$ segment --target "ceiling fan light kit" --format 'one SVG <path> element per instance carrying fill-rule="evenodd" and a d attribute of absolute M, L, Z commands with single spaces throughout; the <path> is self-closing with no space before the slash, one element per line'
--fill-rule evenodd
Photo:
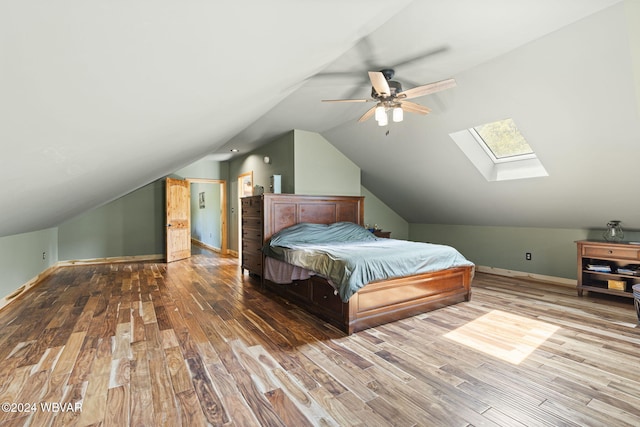
<path fill-rule="evenodd" d="M 389 123 L 387 111 L 390 110 L 392 111 L 392 118 L 393 122 L 403 122 L 403 110 L 399 104 L 395 104 L 391 106 L 387 106 L 379 104 L 375 109 L 374 117 L 379 126 L 385 126 Z"/>
<path fill-rule="evenodd" d="M 377 121 L 379 126 L 386 126 L 388 123 L 388 117 L 385 111 L 378 121 L 377 119 Z"/>
<path fill-rule="evenodd" d="M 403 111 L 401 107 L 399 106 L 395 106 L 393 109 L 393 115 L 392 117 L 394 122 L 402 122 L 403 120 Z"/>
<path fill-rule="evenodd" d="M 323 102 L 376 102 L 376 105 L 372 107 L 363 114 L 358 121 L 363 123 L 373 115 L 379 126 L 386 126 L 389 122 L 387 111 L 392 109 L 392 120 L 395 122 L 402 122 L 404 117 L 404 111 L 425 115 L 431 111 L 429 108 L 416 103 L 407 101 L 409 99 L 420 97 L 450 88 L 455 87 L 456 83 L 454 79 L 449 79 L 419 86 L 403 91 L 400 83 L 396 81 L 391 80 L 395 73 L 393 69 L 384 69 L 380 71 L 369 71 L 368 73 L 372 86 L 371 95 L 371 99 L 353 99 L 323 100 Z"/>

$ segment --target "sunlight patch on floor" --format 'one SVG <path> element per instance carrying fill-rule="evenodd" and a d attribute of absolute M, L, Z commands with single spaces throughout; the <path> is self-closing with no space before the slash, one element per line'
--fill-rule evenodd
<path fill-rule="evenodd" d="M 494 310 L 444 335 L 447 338 L 474 349 L 514 364 L 519 364 L 558 330 L 558 326 L 498 310 Z"/>

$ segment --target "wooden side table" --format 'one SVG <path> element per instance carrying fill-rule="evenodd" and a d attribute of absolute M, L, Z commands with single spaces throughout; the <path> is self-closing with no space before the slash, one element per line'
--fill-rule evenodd
<path fill-rule="evenodd" d="M 382 238 L 390 238 L 390 236 L 391 232 L 389 231 L 376 230 L 372 233 L 376 236 Z"/>

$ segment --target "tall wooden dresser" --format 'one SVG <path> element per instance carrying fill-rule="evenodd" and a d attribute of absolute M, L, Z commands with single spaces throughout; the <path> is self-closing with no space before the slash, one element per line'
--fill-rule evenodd
<path fill-rule="evenodd" d="M 363 225 L 363 196 L 313 196 L 266 193 L 262 195 L 245 197 L 241 199 L 242 229 L 242 243 L 241 268 L 252 274 L 263 276 L 263 255 L 261 250 L 275 232 L 287 227 L 301 222 L 320 223 L 326 224 L 343 221 L 350 221 Z"/>
<path fill-rule="evenodd" d="M 246 197 L 241 199 L 242 219 L 242 234 L 241 267 L 243 271 L 246 270 L 251 274 L 262 275 L 263 256 L 261 249 L 264 242 L 264 201 L 262 196 Z"/>

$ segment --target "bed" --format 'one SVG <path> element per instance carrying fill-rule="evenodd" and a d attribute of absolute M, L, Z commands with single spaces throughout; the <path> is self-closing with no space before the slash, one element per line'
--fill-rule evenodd
<path fill-rule="evenodd" d="M 277 238 L 282 235 L 281 231 L 295 227 L 305 227 L 309 224 L 331 225 L 337 223 L 351 223 L 362 227 L 363 220 L 363 197 L 329 196 L 265 195 L 259 197 L 259 210 L 263 224 L 262 230 L 264 259 L 261 268 L 262 283 L 268 289 L 294 303 L 342 330 L 347 334 L 461 302 L 470 300 L 474 265 L 462 256 L 459 263 L 447 268 L 439 267 L 396 277 L 368 281 L 369 277 L 367 272 L 360 274 L 367 281 L 350 290 L 341 290 L 340 280 L 332 279 L 330 274 L 325 274 L 289 263 L 292 259 L 278 254 Z M 386 244 L 397 245 L 401 242 L 394 239 L 385 240 L 371 235 L 369 245 Z M 273 270 L 284 269 L 290 270 L 289 279 L 274 275 Z M 321 243 L 331 246 L 329 241 Z M 273 237 L 276 244 L 271 245 Z"/>

